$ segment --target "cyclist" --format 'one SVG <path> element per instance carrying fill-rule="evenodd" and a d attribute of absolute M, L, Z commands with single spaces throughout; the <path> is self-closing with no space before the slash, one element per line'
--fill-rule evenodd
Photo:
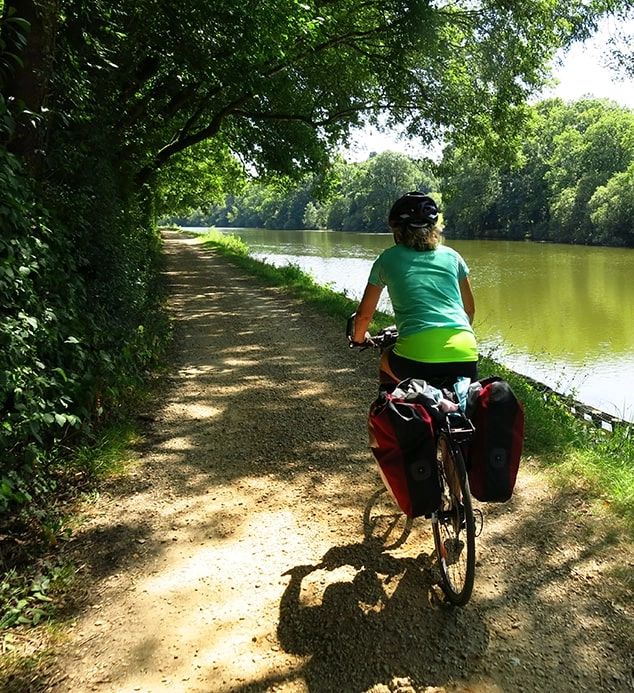
<path fill-rule="evenodd" d="M 380 365 L 380 383 L 394 383 L 410 377 L 423 379 L 437 386 L 443 386 L 462 375 L 477 381 L 478 375 L 477 363 L 478 353 L 476 338 L 472 326 L 475 310 L 475 303 L 466 263 L 456 251 L 440 243 L 441 228 L 437 204 L 432 198 L 418 192 L 408 192 L 395 202 L 389 213 L 388 224 L 393 234 L 395 245 L 383 251 L 373 264 L 363 296 L 356 313 L 353 344 L 362 346 L 369 338 L 368 327 L 373 316 L 383 288 L 387 287 L 392 304 L 399 336 L 394 346 L 382 354 Z"/>

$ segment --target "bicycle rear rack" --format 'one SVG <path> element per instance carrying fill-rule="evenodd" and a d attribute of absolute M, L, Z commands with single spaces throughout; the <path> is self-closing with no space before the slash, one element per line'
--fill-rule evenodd
<path fill-rule="evenodd" d="M 457 443 L 467 442 L 471 438 L 475 431 L 475 428 L 472 422 L 460 412 L 451 412 L 447 414 L 447 430 L 452 440 Z"/>

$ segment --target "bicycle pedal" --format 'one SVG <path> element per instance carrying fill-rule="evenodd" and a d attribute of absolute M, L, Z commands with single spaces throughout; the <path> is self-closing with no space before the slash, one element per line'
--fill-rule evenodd
<path fill-rule="evenodd" d="M 440 510 L 436 511 L 436 516 L 439 522 L 445 522 L 453 520 L 454 516 L 454 512 L 450 509 L 451 510 Z"/>

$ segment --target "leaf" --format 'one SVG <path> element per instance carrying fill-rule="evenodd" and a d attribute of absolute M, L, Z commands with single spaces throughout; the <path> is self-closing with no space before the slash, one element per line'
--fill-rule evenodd
<path fill-rule="evenodd" d="M 45 595 L 40 592 L 33 592 L 33 597 L 39 601 L 52 602 L 53 602 L 53 599 Z"/>
<path fill-rule="evenodd" d="M 35 330 L 38 326 L 38 322 L 36 318 L 32 316 L 24 316 L 24 320 Z"/>

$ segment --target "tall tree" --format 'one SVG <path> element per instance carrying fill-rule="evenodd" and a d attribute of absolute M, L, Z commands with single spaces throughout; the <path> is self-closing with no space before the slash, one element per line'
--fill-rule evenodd
<path fill-rule="evenodd" d="M 358 164 L 356 175 L 349 186 L 342 186 L 339 194 L 347 204 L 348 212 L 340 227 L 344 230 L 371 232 L 383 232 L 387 230 L 387 215 L 393 202 L 404 193 L 411 190 L 420 190 L 428 193 L 436 188 L 436 182 L 429 170 L 433 167 L 431 162 L 419 163 L 400 153 L 387 151 L 372 157 L 362 164 Z"/>
<path fill-rule="evenodd" d="M 516 166 L 488 166 L 479 158 L 452 147 L 447 148 L 441 168 L 444 179 L 443 190 L 447 204 L 446 215 L 449 232 L 468 237 L 483 235 L 517 239 L 527 234 L 536 239 L 562 242 L 616 244 L 632 237 L 623 231 L 624 210 L 628 209 L 624 182 L 630 178 L 617 175 L 627 170 L 634 158 L 634 113 L 608 100 L 584 99 L 567 104 L 557 98 L 536 104 L 531 127 L 527 132 Z M 609 219 L 614 220 L 616 209 L 618 218 L 614 225 L 614 238 L 610 238 Z M 616 203 L 617 196 L 623 196 L 624 204 Z M 611 210 L 604 207 L 609 198 Z"/>
<path fill-rule="evenodd" d="M 605 185 L 614 174 L 626 170 L 634 155 L 634 114 L 613 102 L 596 99 L 582 99 L 566 107 L 567 114 L 561 122 L 563 128 L 552 140 L 553 146 L 548 161 L 549 170 L 545 177 L 549 187 L 549 196 L 552 212 L 551 238 L 565 242 L 588 243 L 595 242 L 588 204 L 598 187 Z"/>
<path fill-rule="evenodd" d="M 590 4 L 581 0 L 537 0 L 528 7 L 518 0 L 491 0 L 430 3 L 426 0 L 370 0 L 361 4 L 348 0 L 218 0 L 212 4 L 201 0 L 152 0 L 84 3 L 77 0 L 12 0 L 11 5 L 31 20 L 29 75 L 35 68 L 53 116 L 49 127 L 82 137 L 90 122 L 108 137 L 107 151 L 118 163 L 120 187 L 126 194 L 153 180 L 157 171 L 174 155 L 209 138 L 258 170 L 289 173 L 322 167 L 330 150 L 354 127 L 387 111 L 389 122 L 404 124 L 409 133 L 427 141 L 449 131 L 458 139 L 484 142 L 483 152 L 506 149 L 525 114 L 523 103 L 534 87 L 541 85 L 546 73 L 545 63 L 559 46 L 593 16 Z M 34 94 L 29 110 L 40 113 L 45 97 Z M 17 94 L 19 87 L 26 73 L 17 71 L 11 87 Z M 48 58 L 54 46 L 54 61 Z"/>
<path fill-rule="evenodd" d="M 625 245 L 630 247 L 634 246 L 634 163 L 631 163 L 627 170 L 616 174 L 603 186 L 597 188 L 589 203 L 589 208 L 597 242 L 609 245 Z"/>
<path fill-rule="evenodd" d="M 498 168 L 458 147 L 450 146 L 445 152 L 440 170 L 443 177 L 444 218 L 448 235 L 455 237 L 474 238 L 495 236 L 499 234 L 499 221 L 496 214 L 496 207 L 501 195 L 500 172 Z"/>

